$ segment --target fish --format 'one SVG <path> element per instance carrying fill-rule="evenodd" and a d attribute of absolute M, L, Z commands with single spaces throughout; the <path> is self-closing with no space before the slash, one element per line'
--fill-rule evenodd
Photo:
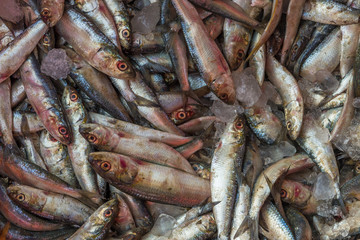
<path fill-rule="evenodd" d="M 212 159 L 211 166 L 210 184 L 211 190 L 211 202 L 220 202 L 213 207 L 213 211 L 218 231 L 218 239 L 228 239 L 230 235 L 232 214 L 236 196 L 237 184 L 237 174 L 241 168 L 244 155 L 246 142 L 245 138 L 245 120 L 244 116 L 235 116 L 226 126 L 225 130 L 217 145 Z"/>
<path fill-rule="evenodd" d="M 105 152 L 95 152 L 90 154 L 88 160 L 97 173 L 117 188 L 129 194 L 142 199 L 164 203 L 172 204 L 189 207 L 199 204 L 203 202 L 210 197 L 210 186 L 209 181 L 191 174 L 171 168 L 166 167 L 146 162 L 115 153 Z"/>
<path fill-rule="evenodd" d="M 266 68 L 266 73 L 271 81 L 278 90 L 281 97 L 283 101 L 283 105 L 285 114 L 286 127 L 291 139 L 294 140 L 299 136 L 303 121 L 304 107 L 303 98 L 296 80 L 288 70 L 283 66 L 271 55 L 267 55 Z"/>
<path fill-rule="evenodd" d="M 201 74 L 208 86 L 220 99 L 226 103 L 231 104 L 235 103 L 235 98 L 234 85 L 230 69 L 226 61 L 215 42 L 211 39 L 195 8 L 186 0 L 171 0 L 180 18 L 183 31 L 188 47 L 190 53 Z"/>
<path fill-rule="evenodd" d="M 11 199 L 7 193 L 6 187 L 6 183 L 1 178 L 0 183 L 0 193 L 1 203 L 0 211 L 3 216 L 9 221 L 13 224 L 23 229 L 31 231 L 38 231 L 40 232 L 56 230 L 60 229 L 64 227 L 64 225 L 60 223 L 55 223 L 45 220 L 34 215 L 26 211 L 21 208 Z"/>
<path fill-rule="evenodd" d="M 87 160 L 88 156 L 92 150 L 89 142 L 79 133 L 80 126 L 88 121 L 88 115 L 81 98 L 78 93 L 73 87 L 67 86 L 64 90 L 62 96 L 62 105 L 71 125 L 73 134 L 73 140 L 71 144 L 67 145 L 68 152 L 71 160 L 72 167 L 82 189 L 95 194 L 99 196 L 99 191 L 98 187 L 96 183 L 96 176 L 94 171 L 91 167 Z M 101 199 L 94 199 L 97 203 L 101 203 Z"/>
<path fill-rule="evenodd" d="M 47 191 L 42 190 L 28 186 L 22 185 L 11 185 L 7 188 L 7 192 L 10 198 L 18 204 L 30 212 L 39 216 L 50 220 L 59 221 L 64 223 L 69 225 L 69 223 L 81 226 L 86 220 L 94 211 L 93 209 L 89 207 L 77 200 L 73 198 L 63 195 Z"/>
<path fill-rule="evenodd" d="M 85 61 L 98 70 L 112 77 L 129 80 L 135 78 L 135 72 L 130 63 L 125 57 L 120 54 L 117 47 L 87 18 L 78 10 L 72 7 L 65 9 L 63 16 L 55 27 L 56 32 L 68 42 L 79 55 L 83 57 Z M 72 33 L 77 32 L 77 35 Z"/>
<path fill-rule="evenodd" d="M 25 29 L 22 33 L 15 37 L 15 39 L 0 51 L 0 83 L 4 81 L 14 74 L 25 61 L 34 49 L 39 41 L 46 32 L 48 30 L 48 26 L 40 19 Z"/>
<path fill-rule="evenodd" d="M 174 168 L 194 175 L 195 174 L 189 162 L 179 153 L 174 149 L 165 144 L 148 140 L 144 138 L 135 136 L 116 129 L 107 127 L 97 124 L 82 124 L 79 128 L 80 134 L 91 144 L 101 150 L 123 154 L 127 156 L 145 160 L 146 161 L 157 164 Z"/>
<path fill-rule="evenodd" d="M 43 123 L 45 128 L 48 130 L 53 137 L 64 144 L 70 144 L 72 140 L 72 133 L 66 118 L 64 115 L 61 105 L 56 93 L 56 90 L 49 78 L 48 78 L 40 72 L 40 67 L 38 62 L 32 53 L 22 66 L 20 70 L 25 90 L 28 98 L 35 111 Z"/>
<path fill-rule="evenodd" d="M 312 238 L 312 231 L 309 223 L 307 219 L 302 215 L 300 211 L 295 208 L 291 207 L 287 207 L 285 211 L 286 211 L 286 215 L 289 221 L 290 226 L 293 230 L 294 236 L 296 240 L 311 240 Z"/>

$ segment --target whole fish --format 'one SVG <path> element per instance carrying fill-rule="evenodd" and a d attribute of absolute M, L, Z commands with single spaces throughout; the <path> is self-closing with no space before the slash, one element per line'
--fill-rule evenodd
<path fill-rule="evenodd" d="M 44 75 L 40 71 L 40 67 L 38 62 L 32 53 L 22 66 L 20 70 L 25 90 L 27 94 L 29 100 L 35 111 L 39 116 L 45 127 L 50 133 L 53 137 L 64 144 L 69 144 L 72 140 L 72 133 L 70 128 L 62 111 L 61 105 L 57 96 L 56 90 L 54 86 L 50 80 Z"/>
<path fill-rule="evenodd" d="M 244 116 L 235 116 L 227 125 L 223 134 L 215 150 L 211 165 L 211 175 L 210 179 L 211 193 L 211 202 L 220 202 L 213 207 L 214 216 L 216 221 L 218 232 L 218 239 L 228 239 L 230 234 L 232 214 L 236 197 L 237 181 L 237 174 L 241 169 L 245 148 L 245 120 Z"/>
<path fill-rule="evenodd" d="M 88 121 L 88 115 L 86 110 L 79 95 L 76 90 L 69 86 L 66 86 L 64 90 L 62 97 L 62 103 L 64 107 L 65 112 L 69 120 L 70 124 L 72 128 L 73 135 L 73 139 L 72 143 L 67 146 L 73 169 L 77 178 L 82 189 L 92 193 L 99 194 L 98 187 L 96 183 L 96 176 L 94 171 L 91 167 L 87 160 L 88 156 L 92 150 L 90 145 L 88 141 L 80 134 L 79 130 L 80 126 Z M 100 198 L 94 201 L 100 202 Z"/>
<path fill-rule="evenodd" d="M 122 154 L 154 163 L 174 168 L 193 174 L 195 173 L 188 161 L 179 153 L 174 149 L 167 145 L 159 142 L 156 142 L 129 134 L 120 130 L 107 127 L 97 124 L 83 124 L 78 128 L 81 135 L 90 143 L 96 146 L 98 149 Z"/>
<path fill-rule="evenodd" d="M 171 146 L 179 146 L 189 142 L 194 138 L 190 137 L 186 137 L 166 132 L 161 131 L 154 129 L 145 127 L 131 123 L 130 123 L 109 117 L 96 113 L 90 112 L 89 114 L 92 122 L 108 127 L 117 129 L 128 133 L 134 135 L 147 138 L 150 140 L 155 141 L 162 142 Z"/>
<path fill-rule="evenodd" d="M 118 206 L 118 202 L 116 199 L 112 199 L 100 206 L 86 221 L 72 236 L 66 239 L 72 240 L 91 239 L 95 239 L 99 240 L 105 238 L 107 232 L 111 226 L 119 210 Z"/>
<path fill-rule="evenodd" d="M 229 67 L 219 48 L 209 35 L 196 10 L 187 0 L 171 0 L 180 18 L 184 34 L 190 53 L 202 76 L 209 87 L 221 100 L 229 104 L 233 104 L 235 101 L 235 94 L 233 81 Z"/>
<path fill-rule="evenodd" d="M 23 185 L 12 185 L 7 188 L 8 195 L 19 205 L 32 213 L 47 219 L 52 220 L 79 225 L 82 225 L 86 220 L 93 212 L 94 210 L 77 200 L 73 198 L 63 195 Z"/>
<path fill-rule="evenodd" d="M 89 161 L 97 173 L 103 177 L 114 186 L 128 194 L 144 199 L 158 202 L 190 207 L 204 202 L 210 195 L 210 186 L 208 181 L 194 175 L 181 171 L 131 158 L 118 154 L 106 152 L 94 152 L 89 155 Z"/>
<path fill-rule="evenodd" d="M 283 66 L 272 56 L 268 54 L 266 64 L 266 73 L 271 81 L 279 92 L 283 101 L 284 110 L 285 114 L 286 127 L 291 139 L 295 140 L 299 135 L 303 120 L 304 109 L 304 105 L 302 96 L 298 85 L 296 80 L 287 69 Z"/>
<path fill-rule="evenodd" d="M 58 23 L 55 28 L 58 34 L 66 40 L 80 56 L 81 56 L 92 66 L 98 70 L 112 77 L 129 80 L 135 78 L 135 73 L 129 61 L 122 56 L 120 54 L 117 48 L 96 26 L 96 25 L 74 8 L 71 7 L 67 9 L 66 8 L 63 16 Z"/>

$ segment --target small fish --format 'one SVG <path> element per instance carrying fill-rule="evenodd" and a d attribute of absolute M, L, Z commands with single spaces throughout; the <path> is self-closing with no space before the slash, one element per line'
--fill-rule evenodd
<path fill-rule="evenodd" d="M 201 203 L 210 197 L 210 186 L 209 181 L 191 174 L 171 168 L 166 167 L 146 162 L 136 159 L 127 157 L 119 154 L 106 152 L 94 152 L 89 155 L 89 161 L 97 173 L 117 188 L 129 194 L 134 195 L 142 199 L 177 205 L 190 207 Z"/>

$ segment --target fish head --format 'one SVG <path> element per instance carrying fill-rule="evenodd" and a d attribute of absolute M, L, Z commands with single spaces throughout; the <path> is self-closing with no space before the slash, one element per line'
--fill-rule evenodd
<path fill-rule="evenodd" d="M 246 121 L 244 116 L 242 115 L 238 115 L 234 120 L 231 127 L 232 138 L 236 140 L 238 144 L 243 144 L 245 140 L 245 127 Z"/>
<path fill-rule="evenodd" d="M 83 237 L 83 239 L 94 239 L 94 235 L 98 236 L 98 237 L 103 235 L 106 231 L 107 229 L 111 227 L 112 224 L 117 216 L 119 211 L 118 202 L 116 199 L 111 199 L 102 205 L 90 216 L 89 220 L 90 220 L 93 227 L 92 228 L 90 232 L 86 233 Z"/>
<path fill-rule="evenodd" d="M 69 145 L 72 141 L 72 133 L 71 129 L 69 125 L 65 119 L 65 117 L 62 112 L 59 111 L 53 112 L 48 111 L 48 116 L 44 125 L 49 132 L 52 136 L 54 138 L 62 143 L 66 145 Z"/>
<path fill-rule="evenodd" d="M 49 29 L 47 33 L 43 36 L 39 42 L 39 45 L 42 50 L 47 53 L 49 51 L 55 47 L 55 38 L 53 29 Z"/>
<path fill-rule="evenodd" d="M 40 14 L 43 21 L 50 27 L 51 27 L 55 26 L 62 16 L 64 9 L 64 0 L 43 0 L 41 1 L 40 10 Z"/>
<path fill-rule="evenodd" d="M 303 120 L 303 113 L 302 98 L 301 101 L 293 101 L 286 105 L 285 110 L 286 127 L 288 132 L 291 139 L 294 140 L 299 136 Z"/>
<path fill-rule="evenodd" d="M 107 152 L 95 152 L 90 154 L 88 160 L 97 173 L 104 178 L 116 183 L 121 184 L 130 184 L 134 181 L 136 177 L 138 172 L 138 168 L 136 163 L 130 158 L 119 154 Z"/>
<path fill-rule="evenodd" d="M 309 187 L 299 182 L 298 182 L 291 180 L 286 180 L 288 179 L 284 180 L 282 185 L 280 194 L 282 201 L 293 204 L 300 207 L 306 205 L 308 201 L 311 196 L 311 192 Z"/>
<path fill-rule="evenodd" d="M 25 207 L 26 208 L 30 208 L 30 207 L 35 210 L 41 210 L 46 201 L 37 194 L 36 191 L 32 191 L 32 188 L 30 187 L 25 186 L 21 185 L 10 185 L 7 189 L 8 196 L 20 205 Z"/>
<path fill-rule="evenodd" d="M 115 48 L 108 46 L 104 46 L 101 51 L 97 52 L 97 53 L 93 58 L 93 60 L 97 62 L 101 67 L 102 69 L 106 69 L 106 74 L 112 77 L 126 80 L 130 80 L 134 79 L 136 75 L 134 69 L 129 60 L 121 55 L 120 54 L 117 49 L 113 49 Z"/>
<path fill-rule="evenodd" d="M 82 136 L 90 143 L 96 145 L 106 145 L 107 143 L 106 138 L 107 140 L 108 133 L 107 129 L 101 125 L 97 124 L 85 123 L 86 124 L 81 124 L 79 127 L 79 131 Z"/>
<path fill-rule="evenodd" d="M 212 82 L 210 87 L 214 94 L 224 102 L 231 105 L 235 103 L 236 97 L 234 84 L 231 75 L 227 74 L 222 74 L 221 76 L 216 79 Z"/>

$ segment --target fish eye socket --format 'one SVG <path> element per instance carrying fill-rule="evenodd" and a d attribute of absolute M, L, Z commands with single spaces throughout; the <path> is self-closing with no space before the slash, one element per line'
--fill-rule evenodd
<path fill-rule="evenodd" d="M 128 66 L 125 62 L 121 61 L 118 61 L 117 63 L 117 67 L 120 71 L 124 71 L 127 70 Z"/>
<path fill-rule="evenodd" d="M 280 194 L 281 198 L 286 198 L 287 196 L 287 191 L 283 189 L 282 188 Z"/>
<path fill-rule="evenodd" d="M 291 130 L 292 126 L 291 122 L 289 122 L 291 121 L 287 122 L 286 126 L 287 128 L 287 130 Z"/>
<path fill-rule="evenodd" d="M 76 93 L 72 93 L 70 96 L 70 100 L 72 101 L 76 101 L 78 99 L 78 95 Z"/>
<path fill-rule="evenodd" d="M 25 200 L 25 195 L 23 194 L 18 194 L 16 197 L 17 200 L 21 202 Z"/>
<path fill-rule="evenodd" d="M 49 44 L 50 40 L 49 37 L 45 36 L 44 36 L 43 40 L 44 44 Z"/>
<path fill-rule="evenodd" d="M 187 116 L 186 112 L 182 111 L 181 111 L 179 112 L 178 112 L 176 116 L 178 118 L 176 119 L 184 120 Z"/>
<path fill-rule="evenodd" d="M 220 99 L 222 100 L 226 100 L 228 97 L 229 96 L 225 93 L 224 93 L 220 95 Z"/>
<path fill-rule="evenodd" d="M 131 35 L 130 34 L 129 30 L 125 29 L 123 30 L 122 31 L 122 35 L 123 37 L 127 38 Z"/>
<path fill-rule="evenodd" d="M 296 44 L 293 49 L 294 49 L 295 52 L 298 48 L 298 45 Z"/>
<path fill-rule="evenodd" d="M 41 16 L 45 17 L 49 17 L 50 15 L 50 10 L 48 8 L 44 8 L 41 12 Z"/>
<path fill-rule="evenodd" d="M 243 127 L 243 122 L 241 121 L 239 121 L 235 123 L 235 128 L 238 129 L 242 129 Z"/>
<path fill-rule="evenodd" d="M 238 54 L 238 58 L 241 60 L 244 56 L 244 51 L 240 50 L 239 50 Z"/>
<path fill-rule="evenodd" d="M 360 165 L 356 166 L 356 169 L 354 169 L 358 172 L 360 172 Z"/>
<path fill-rule="evenodd" d="M 103 164 L 102 162 L 100 166 L 101 168 L 101 169 L 105 171 L 109 171 L 111 167 L 111 164 L 108 162 L 103 162 Z"/>
<path fill-rule="evenodd" d="M 61 126 L 61 128 L 60 126 L 58 130 L 61 135 L 66 135 L 68 133 L 67 129 L 63 126 Z"/>
<path fill-rule="evenodd" d="M 96 142 L 97 138 L 97 137 L 91 134 L 87 136 L 87 140 L 92 143 Z"/>
<path fill-rule="evenodd" d="M 104 216 L 106 217 L 110 217 L 113 213 L 114 212 L 110 209 L 108 209 L 104 211 Z"/>

